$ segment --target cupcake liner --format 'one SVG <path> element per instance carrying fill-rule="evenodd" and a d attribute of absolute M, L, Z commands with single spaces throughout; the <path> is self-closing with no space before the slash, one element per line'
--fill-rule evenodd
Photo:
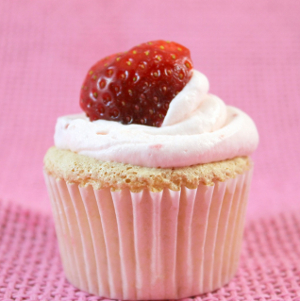
<path fill-rule="evenodd" d="M 113 192 L 109 188 L 94 190 L 91 186 L 81 187 L 76 184 L 69 184 L 61 179 L 57 179 L 45 173 L 46 182 L 52 203 L 57 235 L 64 269 L 68 280 L 78 288 L 101 296 L 115 299 L 136 300 L 177 299 L 191 296 L 214 290 L 229 282 L 237 269 L 241 245 L 248 192 L 251 180 L 252 169 L 241 175 L 223 182 L 216 182 L 214 186 L 199 185 L 197 189 L 190 189 L 183 187 L 179 192 L 166 189 L 160 192 L 142 191 L 135 194 L 128 189 Z"/>

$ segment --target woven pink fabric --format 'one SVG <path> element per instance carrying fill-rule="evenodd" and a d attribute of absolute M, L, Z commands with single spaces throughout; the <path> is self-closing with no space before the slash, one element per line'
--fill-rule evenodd
<path fill-rule="evenodd" d="M 39 300 L 43 301 L 54 300 L 79 300 L 84 301 L 101 300 L 101 298 L 80 291 L 69 284 L 64 275 L 59 255 L 52 219 L 39 213 L 26 210 L 16 205 L 8 206 L 0 204 L 0 300 L 4 301 Z M 282 214 L 274 218 L 268 218 L 248 223 L 246 230 L 240 266 L 236 276 L 229 284 L 214 292 L 193 298 L 183 299 L 187 301 L 228 301 L 247 300 L 263 301 L 267 300 L 278 301 L 287 300 L 300 301 L 300 270 L 299 266 L 300 248 L 300 219 L 298 214 Z"/>
<path fill-rule="evenodd" d="M 300 291 L 299 280 L 299 219 L 288 214 L 292 211 L 299 212 L 300 146 L 300 34 L 300 2 L 296 0 L 227 1 L 191 0 L 138 1 L 96 0 L 85 1 L 75 0 L 27 1 L 0 1 L 0 12 L 0 199 L 12 206 L 11 211 L 0 209 L 2 227 L 0 244 L 1 278 L 0 292 L 6 299 L 24 295 L 24 300 L 52 300 L 56 296 L 65 296 L 61 300 L 92 299 L 68 285 L 62 274 L 50 215 L 50 206 L 42 174 L 42 161 L 47 148 L 53 144 L 53 135 L 56 118 L 61 115 L 79 112 L 79 90 L 87 70 L 97 60 L 111 53 L 126 50 L 134 45 L 148 40 L 163 39 L 174 40 L 190 48 L 195 67 L 208 76 L 211 84 L 211 92 L 219 96 L 228 104 L 235 105 L 248 113 L 257 124 L 261 139 L 259 147 L 254 155 L 255 169 L 252 189 L 250 194 L 246 240 L 240 272 L 231 284 L 217 293 L 202 298 L 206 300 L 266 300 L 295 300 Z M 20 211 L 16 205 L 21 204 L 27 210 Z"/>
<path fill-rule="evenodd" d="M 237 3 L 229 1 L 204 1 L 190 0 L 183 4 L 181 0 L 163 1 L 101 1 L 97 0 L 88 2 L 77 0 L 47 1 L 1 1 L 0 36 L 0 100 L 1 104 L 0 157 L 1 162 L 0 183 L 1 197 L 46 212 L 51 211 L 41 171 L 43 157 L 48 147 L 52 145 L 56 118 L 61 115 L 80 112 L 79 103 L 80 88 L 88 68 L 99 59 L 109 54 L 128 49 L 138 43 L 159 38 L 178 41 L 190 48 L 195 68 L 207 75 L 211 84 L 211 92 L 219 96 L 228 104 L 235 105 L 248 113 L 257 124 L 261 139 L 259 147 L 254 155 L 255 165 L 254 181 L 249 204 L 249 216 L 254 217 L 277 213 L 286 208 L 298 209 L 299 190 L 296 189 L 300 175 L 298 150 L 300 146 L 299 130 L 300 124 L 300 86 L 300 40 L 299 36 L 300 20 L 300 4 L 298 0 L 292 1 L 268 0 L 256 1 L 247 0 Z"/>

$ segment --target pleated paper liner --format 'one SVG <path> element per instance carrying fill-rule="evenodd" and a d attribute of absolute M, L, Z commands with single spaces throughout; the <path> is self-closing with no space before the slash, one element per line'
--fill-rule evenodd
<path fill-rule="evenodd" d="M 216 182 L 214 186 L 199 185 L 197 189 L 190 189 L 183 187 L 179 192 L 166 189 L 160 192 L 143 191 L 135 194 L 128 189 L 113 192 L 108 189 L 93 190 L 92 186 L 82 187 L 75 184 L 67 184 L 63 179 L 57 179 L 45 173 L 46 181 L 52 204 L 61 256 L 66 276 L 73 285 L 85 291 L 101 296 L 115 299 L 134 300 L 176 299 L 195 295 L 214 290 L 229 282 L 237 270 L 244 226 L 245 212 L 252 173 L 252 170 L 222 182 Z"/>

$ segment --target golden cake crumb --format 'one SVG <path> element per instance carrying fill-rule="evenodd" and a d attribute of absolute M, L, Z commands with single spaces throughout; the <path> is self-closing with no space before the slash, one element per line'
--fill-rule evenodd
<path fill-rule="evenodd" d="M 46 154 L 44 161 L 44 168 L 47 173 L 57 178 L 63 179 L 68 183 L 75 183 L 84 186 L 92 185 L 94 189 L 109 188 L 113 191 L 128 188 L 133 192 L 138 192 L 146 188 L 154 192 L 160 191 L 166 188 L 176 191 L 180 190 L 181 185 L 191 189 L 196 189 L 200 183 L 207 185 L 213 185 L 217 181 L 224 181 L 230 178 L 234 178 L 238 175 L 250 169 L 252 165 L 252 160 L 248 157 L 238 157 L 228 160 L 185 167 L 171 168 L 152 168 L 114 162 L 104 162 L 66 150 L 51 147 Z"/>

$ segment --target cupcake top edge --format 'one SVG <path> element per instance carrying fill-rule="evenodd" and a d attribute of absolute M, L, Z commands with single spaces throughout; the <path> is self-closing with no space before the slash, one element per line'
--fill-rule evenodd
<path fill-rule="evenodd" d="M 239 157 L 229 160 L 186 167 L 161 169 L 163 168 L 152 168 L 114 162 L 103 162 L 90 157 L 80 155 L 73 152 L 52 147 L 48 151 L 44 160 L 44 168 L 47 173 L 58 179 L 62 179 L 71 184 L 77 184 L 81 186 L 87 186 L 91 185 L 94 189 L 108 188 L 114 191 L 126 188 L 133 192 L 139 192 L 146 188 L 153 192 L 157 192 L 167 188 L 176 191 L 180 190 L 182 186 L 192 189 L 197 188 L 200 183 L 207 185 L 213 185 L 217 181 L 225 181 L 236 177 L 251 169 L 253 164 L 249 157 Z"/>

